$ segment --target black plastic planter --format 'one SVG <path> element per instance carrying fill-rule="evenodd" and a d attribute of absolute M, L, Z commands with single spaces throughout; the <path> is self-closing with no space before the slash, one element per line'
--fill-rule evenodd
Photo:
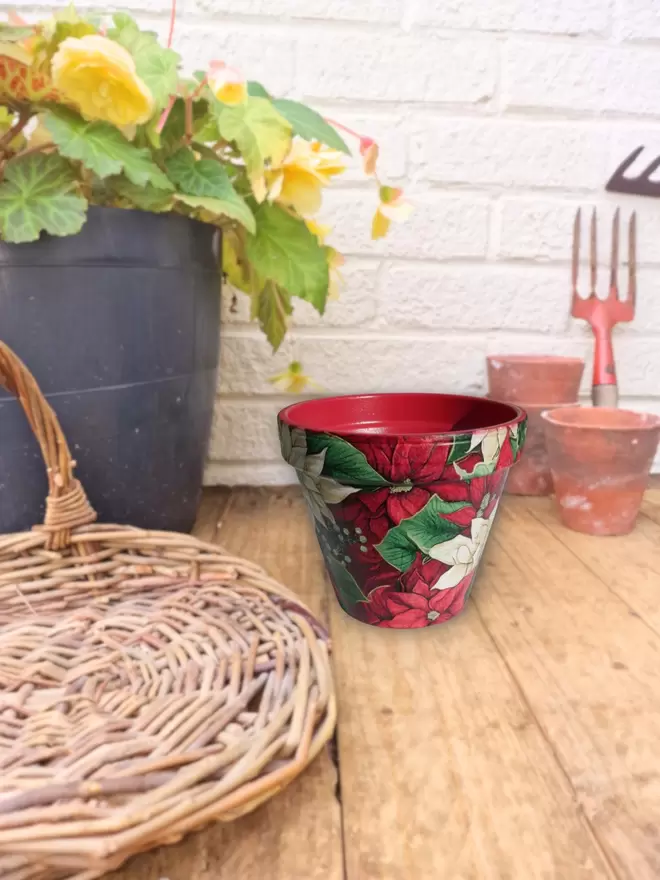
<path fill-rule="evenodd" d="M 93 207 L 80 234 L 67 238 L 44 237 L 31 245 L 0 245 L 0 335 L 29 366 L 59 418 L 79 467 L 76 471 L 102 521 L 185 531 L 192 527 L 199 498 L 214 401 L 219 348 L 220 277 L 218 271 L 219 231 L 181 216 Z M 46 481 L 38 448 L 17 402 L 0 391 L 0 533 L 26 529 L 42 520 Z"/>

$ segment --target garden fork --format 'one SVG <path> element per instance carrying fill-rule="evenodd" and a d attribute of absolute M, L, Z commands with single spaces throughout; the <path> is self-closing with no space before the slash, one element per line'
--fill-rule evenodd
<path fill-rule="evenodd" d="M 576 213 L 573 234 L 572 269 L 572 316 L 590 322 L 595 338 L 595 348 L 592 395 L 593 405 L 597 407 L 616 407 L 618 403 L 618 391 L 612 341 L 612 329 L 617 323 L 633 321 L 635 311 L 636 287 L 636 216 L 634 212 L 630 218 L 628 232 L 628 288 L 626 300 L 622 300 L 619 295 L 618 282 L 620 219 L 620 212 L 618 207 L 613 217 L 609 289 L 607 299 L 599 299 L 596 292 L 597 282 L 597 221 L 596 208 L 592 214 L 590 228 L 590 293 L 586 299 L 578 294 L 578 281 L 580 248 L 581 208 Z"/>

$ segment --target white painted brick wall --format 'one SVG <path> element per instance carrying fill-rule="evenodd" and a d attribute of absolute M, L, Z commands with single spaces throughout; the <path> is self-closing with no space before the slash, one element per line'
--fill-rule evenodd
<path fill-rule="evenodd" d="M 278 458 L 275 412 L 290 400 L 277 393 L 267 379 L 295 356 L 328 392 L 428 390 L 484 392 L 486 354 L 505 351 L 580 354 L 591 360 L 590 332 L 569 318 L 569 263 L 572 220 L 577 206 L 597 206 L 605 221 L 616 204 L 639 213 L 639 309 L 636 323 L 616 330 L 615 345 L 624 404 L 660 413 L 660 200 L 609 196 L 603 186 L 618 163 L 637 145 L 647 145 L 646 161 L 660 154 L 660 0 L 180 0 L 175 44 L 192 70 L 218 57 L 238 66 L 276 92 L 303 99 L 382 142 L 382 172 L 406 188 L 417 207 L 413 218 L 382 243 L 368 238 L 376 193 L 365 185 L 355 162 L 342 184 L 327 195 L 325 218 L 336 225 L 334 244 L 348 256 L 345 291 L 340 303 L 331 303 L 323 321 L 302 302 L 295 309 L 296 330 L 275 357 L 249 320 L 244 300 L 232 312 L 229 292 L 224 298 L 221 371 L 207 480 L 212 483 L 280 483 L 293 477 Z M 166 34 L 170 0 L 126 0 L 141 20 Z M 609 247 L 603 223 L 599 252 L 605 257 Z M 83 0 L 88 7 L 108 7 L 102 0 Z M 590 373 L 588 366 L 582 392 L 588 396 Z"/>

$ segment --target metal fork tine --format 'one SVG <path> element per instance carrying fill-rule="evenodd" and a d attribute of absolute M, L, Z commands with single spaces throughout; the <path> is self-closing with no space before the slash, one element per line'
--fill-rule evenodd
<path fill-rule="evenodd" d="M 636 212 L 633 212 L 630 218 L 629 225 L 629 233 L 628 274 L 628 299 L 632 306 L 634 312 L 636 301 Z"/>
<path fill-rule="evenodd" d="M 618 275 L 619 253 L 620 217 L 620 209 L 617 207 L 613 217 L 612 228 L 611 259 L 610 282 L 610 295 L 614 295 L 618 297 Z"/>
<path fill-rule="evenodd" d="M 574 219 L 573 236 L 572 267 L 572 288 L 574 297 L 578 295 L 578 286 L 579 264 L 580 246 L 581 224 L 581 208 L 578 208 Z"/>
<path fill-rule="evenodd" d="M 592 213 L 591 222 L 590 247 L 590 277 L 591 295 L 596 296 L 597 280 L 597 219 L 596 208 L 594 208 Z"/>

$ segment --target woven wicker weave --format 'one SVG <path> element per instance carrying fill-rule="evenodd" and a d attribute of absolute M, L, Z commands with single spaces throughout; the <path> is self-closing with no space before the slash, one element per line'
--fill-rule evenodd
<path fill-rule="evenodd" d="M 49 491 L 45 524 L 30 532 L 0 536 L 0 879 L 5 880 L 91 880 L 115 868 L 135 853 L 175 841 L 212 821 L 229 821 L 253 809 L 298 776 L 331 737 L 335 722 L 335 704 L 326 633 L 294 595 L 254 565 L 186 535 L 94 524 L 95 515 L 72 472 L 74 465 L 57 420 L 25 366 L 6 346 L 0 344 L 0 384 L 19 397 L 42 450 L 48 469 Z"/>

